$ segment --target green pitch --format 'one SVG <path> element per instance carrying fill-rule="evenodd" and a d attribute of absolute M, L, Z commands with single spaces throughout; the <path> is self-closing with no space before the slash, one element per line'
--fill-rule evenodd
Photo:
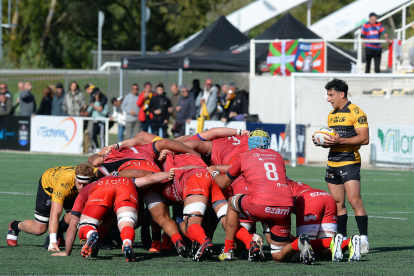
<path fill-rule="evenodd" d="M 100 251 L 98 259 L 83 259 L 80 255 L 79 239 L 75 243 L 73 255 L 69 257 L 54 257 L 43 247 L 45 235 L 38 237 L 23 233 L 19 234 L 18 247 L 12 248 L 6 245 L 7 225 L 13 220 L 33 219 L 37 187 L 40 176 L 48 168 L 63 165 L 75 165 L 80 162 L 86 161 L 86 157 L 54 155 L 8 153 L 1 152 L 0 157 L 0 207 L 1 213 L 0 222 L 0 274 L 5 275 L 15 274 L 48 275 L 54 274 L 67 275 L 80 274 L 101 275 L 238 275 L 311 274 L 315 275 L 362 274 L 382 275 L 411 274 L 414 266 L 413 253 L 413 232 L 414 204 L 412 199 L 414 194 L 413 181 L 414 171 L 362 170 L 362 197 L 369 216 L 369 237 L 372 253 L 364 256 L 359 263 L 349 263 L 345 261 L 339 263 L 319 262 L 312 266 L 306 266 L 301 263 L 277 264 L 270 261 L 269 246 L 265 247 L 268 259 L 266 263 L 249 263 L 244 260 L 223 263 L 218 261 L 217 257 L 224 242 L 224 232 L 220 225 L 214 237 L 215 253 L 212 259 L 205 263 L 195 263 L 189 259 L 181 259 L 175 252 L 157 253 L 148 253 L 141 248 L 140 232 L 138 228 L 134 246 L 138 261 L 134 263 L 125 263 L 120 248 L 109 251 Z M 327 190 L 324 180 L 324 167 L 287 167 L 288 176 L 295 180 L 307 183 L 316 188 Z M 358 233 L 355 221 L 351 215 L 348 221 L 348 235 Z M 352 215 L 352 208 L 348 205 L 348 213 Z M 261 227 L 258 223 L 258 231 L 261 232 Z"/>

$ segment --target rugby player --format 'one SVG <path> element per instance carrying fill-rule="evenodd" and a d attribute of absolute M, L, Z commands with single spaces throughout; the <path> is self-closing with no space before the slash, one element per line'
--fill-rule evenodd
<path fill-rule="evenodd" d="M 328 116 L 328 127 L 332 128 L 335 132 L 335 136 L 330 136 L 325 141 L 324 147 L 330 147 L 325 178 L 329 190 L 337 204 L 338 232 L 347 238 L 347 222 L 348 218 L 345 203 L 345 194 L 355 213 L 355 218 L 359 231 L 361 239 L 361 254 L 366 254 L 370 252 L 368 240 L 368 217 L 361 198 L 361 187 L 360 180 L 361 158 L 358 151 L 362 145 L 367 145 L 369 142 L 369 130 L 366 114 L 357 106 L 349 101 L 347 97 L 348 89 L 348 85 L 342 80 L 338 79 L 334 79 L 327 83 L 325 87 L 327 91 L 327 101 L 332 105 L 333 109 Z M 319 146 L 314 140 L 315 146 Z"/>
<path fill-rule="evenodd" d="M 90 183 L 94 176 L 94 168 L 88 164 L 82 163 L 75 167 L 71 166 L 64 166 L 48 169 L 42 176 L 39 181 L 36 201 L 35 216 L 35 220 L 14 221 L 10 223 L 7 236 L 7 244 L 10 246 L 17 246 L 18 235 L 22 231 L 26 233 L 38 236 L 43 235 L 49 228 L 49 245 L 48 250 L 55 251 L 60 251 L 58 244 L 58 233 L 63 243 L 63 233 L 66 232 L 70 218 L 70 213 L 67 213 L 60 223 L 59 218 L 64 210 L 70 211 L 77 196 L 84 186 Z"/>
<path fill-rule="evenodd" d="M 314 254 L 307 235 L 304 234 L 290 244 L 289 241 L 291 222 L 291 213 L 294 206 L 293 195 L 287 184 L 284 160 L 278 153 L 268 148 L 269 135 L 260 129 L 251 133 L 248 142 L 249 150 L 236 156 L 225 175 L 221 175 L 216 166 L 212 166 L 207 169 L 221 188 L 228 188 L 242 173 L 247 183 L 245 194 L 237 194 L 229 198 L 229 206 L 226 217 L 227 221 L 225 245 L 219 259 L 225 261 L 234 259 L 234 240 L 237 232 L 244 228 L 239 225 L 239 214 L 242 214 L 252 220 L 266 223 L 270 230 L 271 247 L 272 258 L 276 262 L 288 262 L 299 251 L 305 264 L 312 264 L 314 260 Z M 248 261 L 260 261 L 260 251 L 256 243 L 252 241 Z"/>

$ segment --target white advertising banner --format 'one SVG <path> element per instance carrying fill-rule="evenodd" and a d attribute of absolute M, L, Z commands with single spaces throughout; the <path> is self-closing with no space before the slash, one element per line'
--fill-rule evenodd
<path fill-rule="evenodd" d="M 204 124 L 203 131 L 216 127 L 225 127 L 237 129 L 241 129 L 245 130 L 246 128 L 246 122 L 242 121 L 233 121 L 226 124 L 220 121 L 205 121 Z M 186 129 L 185 134 L 188 135 L 195 135 L 197 130 L 197 120 L 193 120 L 188 124 L 186 124 Z"/>
<path fill-rule="evenodd" d="M 411 126 L 397 126 L 385 125 L 383 126 L 374 126 L 372 130 L 371 141 L 372 146 L 371 159 L 376 165 L 395 166 L 414 166 L 414 152 L 413 148 L 414 144 L 414 128 Z"/>
<path fill-rule="evenodd" d="M 83 144 L 83 118 L 59 116 L 46 116 L 38 115 L 31 119 L 31 151 L 36 152 L 66 153 L 75 154 L 79 154 L 83 153 L 82 142 Z"/>

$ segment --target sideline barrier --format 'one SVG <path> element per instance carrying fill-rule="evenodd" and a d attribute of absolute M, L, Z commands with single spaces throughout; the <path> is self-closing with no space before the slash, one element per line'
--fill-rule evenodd
<path fill-rule="evenodd" d="M 0 116 L 0 149 L 7 150 L 30 151 L 31 144 L 30 143 L 30 130 L 31 122 L 30 117 L 18 116 Z"/>

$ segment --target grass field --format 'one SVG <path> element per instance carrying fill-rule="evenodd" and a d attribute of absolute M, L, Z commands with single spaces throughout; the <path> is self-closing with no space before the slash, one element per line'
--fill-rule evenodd
<path fill-rule="evenodd" d="M 332 275 L 370 274 L 374 275 L 410 275 L 414 266 L 414 260 L 410 257 L 413 252 L 413 232 L 414 204 L 412 199 L 414 194 L 413 183 L 414 171 L 362 170 L 362 197 L 369 216 L 369 237 L 372 253 L 364 256 L 359 263 L 349 263 L 345 261 L 339 263 L 319 262 L 312 266 L 306 266 L 301 263 L 277 264 L 270 261 L 269 247 L 266 247 L 268 261 L 264 263 L 249 263 L 244 260 L 222 263 L 218 261 L 217 257 L 224 242 L 224 231 L 219 227 L 214 237 L 215 253 L 212 259 L 205 263 L 195 263 L 189 259 L 180 259 L 175 252 L 163 253 L 148 253 L 142 249 L 138 228 L 134 246 L 138 261 L 137 263 L 125 263 L 120 249 L 100 252 L 100 257 L 95 259 L 83 259 L 80 255 L 80 247 L 78 239 L 71 257 L 51 257 L 43 246 L 45 235 L 37 237 L 21 233 L 19 237 L 19 246 L 14 248 L 8 247 L 6 243 L 7 225 L 13 220 L 33 219 L 37 187 L 39 178 L 46 169 L 61 165 L 75 165 L 80 162 L 85 161 L 87 157 L 0 152 L 0 231 L 2 239 L 0 245 L 0 275 L 20 274 L 43 275 L 57 274 L 62 275 L 84 274 L 93 275 L 257 275 L 293 274 Z M 295 180 L 307 183 L 316 188 L 327 190 L 326 185 L 323 181 L 325 172 L 323 167 L 287 167 L 288 176 Z M 358 232 L 355 221 L 351 215 L 348 221 L 348 235 Z M 352 209 L 347 204 L 348 211 L 352 216 Z M 291 226 L 294 232 L 295 226 Z"/>

